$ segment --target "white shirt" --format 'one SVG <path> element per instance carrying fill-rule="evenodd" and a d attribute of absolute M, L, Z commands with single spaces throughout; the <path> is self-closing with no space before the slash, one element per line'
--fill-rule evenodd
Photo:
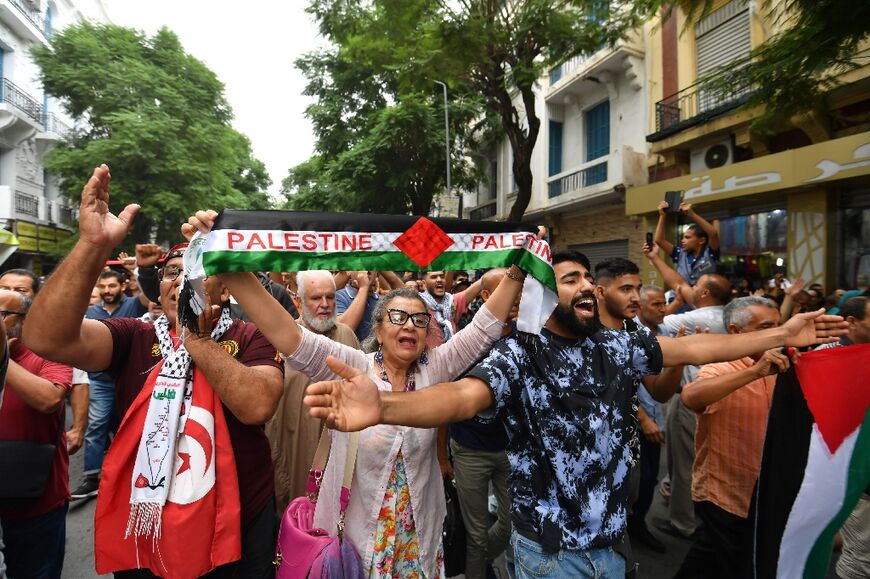
<path fill-rule="evenodd" d="M 403 454 L 418 537 L 420 562 L 427 576 L 435 573 L 437 552 L 440 544 L 446 509 L 442 479 L 436 451 L 437 430 L 387 425 L 377 425 L 360 432 L 359 447 L 348 508 L 345 517 L 345 534 L 355 545 L 366 569 L 371 565 L 379 511 L 382 505 L 388 481 L 400 449 Z M 454 380 L 472 364 L 488 351 L 501 334 L 504 325 L 483 306 L 478 312 L 471 323 L 444 344 L 428 352 L 428 365 L 418 365 L 414 378 L 417 391 L 437 383 Z M 391 384 L 380 379 L 374 370 L 374 354 L 365 354 L 302 328 L 303 338 L 296 352 L 285 358 L 289 366 L 310 376 L 313 381 L 331 380 L 336 378 L 325 364 L 326 356 L 334 356 L 351 366 L 369 372 L 380 391 L 392 391 Z M 332 443 L 315 513 L 314 526 L 336 533 L 339 515 L 339 500 L 349 434 L 331 430 Z"/>

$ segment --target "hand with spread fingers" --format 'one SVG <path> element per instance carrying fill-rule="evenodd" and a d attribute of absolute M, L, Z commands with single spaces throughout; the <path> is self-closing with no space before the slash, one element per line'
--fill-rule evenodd
<path fill-rule="evenodd" d="M 823 308 L 812 312 L 801 313 L 788 320 L 781 328 L 786 331 L 785 345 L 797 348 L 819 344 L 835 342 L 848 331 L 848 324 L 841 316 L 825 314 Z"/>
<path fill-rule="evenodd" d="M 125 238 L 136 214 L 141 207 L 136 204 L 128 205 L 116 216 L 109 211 L 109 186 L 112 179 L 107 165 L 103 164 L 94 170 L 93 174 L 84 187 L 82 192 L 79 217 L 80 239 L 99 248 L 103 251 L 117 247 Z"/>
<path fill-rule="evenodd" d="M 381 413 L 381 403 L 380 392 L 370 376 L 358 369 L 352 368 L 331 355 L 327 360 L 327 366 L 342 380 L 325 381 L 312 384 L 307 388 L 304 403 L 311 408 L 310 416 L 325 420 L 328 427 L 347 432 L 358 431 L 380 423 Z"/>

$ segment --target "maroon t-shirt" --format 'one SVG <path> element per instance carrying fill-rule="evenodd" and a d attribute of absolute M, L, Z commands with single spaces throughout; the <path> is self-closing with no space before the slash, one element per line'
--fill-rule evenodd
<path fill-rule="evenodd" d="M 63 420 L 63 407 L 56 412 L 48 414 L 39 411 L 28 405 L 18 394 L 14 388 L 7 383 L 2 393 L 3 403 L 0 409 L 0 440 L 23 440 L 40 443 L 56 443 L 57 448 L 51 465 L 51 471 L 42 496 L 37 503 L 23 509 L 0 509 L 0 517 L 9 520 L 38 516 L 61 506 L 70 499 L 68 476 L 68 466 L 69 462 Z M 71 389 L 72 373 L 71 367 L 43 359 L 24 346 L 20 344 L 11 355 L 11 360 L 17 363 L 30 373 L 45 379 L 68 391 Z M 16 476 L 12 473 L 0 473 L 0 476 Z"/>
<path fill-rule="evenodd" d="M 113 318 L 101 321 L 111 330 L 113 341 L 113 354 L 111 364 L 106 370 L 115 380 L 118 413 L 125 415 L 143 387 L 151 371 L 162 358 L 154 326 L 133 318 Z M 245 425 L 238 420 L 227 406 L 223 405 L 224 412 L 235 457 L 239 481 L 242 525 L 246 523 L 259 513 L 274 493 L 274 473 L 269 443 L 262 425 Z M 283 370 L 283 364 L 276 350 L 253 324 L 234 320 L 231 327 L 218 341 L 233 357 L 246 366 L 271 366 Z"/>

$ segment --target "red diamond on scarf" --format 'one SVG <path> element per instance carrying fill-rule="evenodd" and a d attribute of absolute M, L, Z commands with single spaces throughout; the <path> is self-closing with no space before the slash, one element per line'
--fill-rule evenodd
<path fill-rule="evenodd" d="M 416 264 L 422 268 L 429 266 L 435 259 L 454 243 L 452 239 L 437 225 L 426 217 L 421 217 L 395 241 L 394 245 L 412 260 Z"/>

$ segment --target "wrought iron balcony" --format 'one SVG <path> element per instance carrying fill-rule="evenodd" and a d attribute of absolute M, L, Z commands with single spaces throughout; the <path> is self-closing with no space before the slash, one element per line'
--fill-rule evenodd
<path fill-rule="evenodd" d="M 45 20 L 37 9 L 29 2 L 25 0 L 9 0 L 12 5 L 32 24 L 41 32 L 45 34 Z"/>
<path fill-rule="evenodd" d="M 552 198 L 587 187 L 607 181 L 608 175 L 608 163 L 606 158 L 604 161 L 579 170 L 559 178 L 553 180 L 548 183 L 548 197 Z"/>
<path fill-rule="evenodd" d="M 55 134 L 66 140 L 71 138 L 73 133 L 73 129 L 64 123 L 53 113 L 44 113 L 43 118 L 43 127 L 45 132 Z"/>
<path fill-rule="evenodd" d="M 43 125 L 42 112 L 42 105 L 34 99 L 23 90 L 8 79 L 4 78 L 2 85 L 2 91 L 0 91 L 0 102 L 8 104 L 18 109 L 37 123 Z"/>
<path fill-rule="evenodd" d="M 479 206 L 469 212 L 469 218 L 472 220 L 481 220 L 495 216 L 497 209 L 497 202 L 494 200 L 485 205 Z"/>
<path fill-rule="evenodd" d="M 32 195 L 16 191 L 15 194 L 15 211 L 18 213 L 32 216 L 38 218 L 39 216 L 39 199 Z"/>
<path fill-rule="evenodd" d="M 72 226 L 77 221 L 76 211 L 74 208 L 64 205 L 58 205 L 58 219 L 59 223 L 68 226 Z"/>
<path fill-rule="evenodd" d="M 656 142 L 685 129 L 708 121 L 736 108 L 747 102 L 752 95 L 753 91 L 748 74 L 735 74 L 738 81 L 727 86 L 713 86 L 708 82 L 701 81 L 667 97 L 656 103 L 656 132 L 647 136 L 647 142 Z"/>

